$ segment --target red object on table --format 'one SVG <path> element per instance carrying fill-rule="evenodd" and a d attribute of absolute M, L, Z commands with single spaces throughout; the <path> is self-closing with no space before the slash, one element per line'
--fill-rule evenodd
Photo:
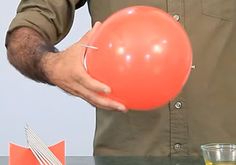
<path fill-rule="evenodd" d="M 9 165 L 40 165 L 37 159 L 33 154 L 29 148 L 27 148 L 14 144 L 10 143 L 10 147 L 9 160 Z M 65 164 L 65 143 L 66 142 L 62 141 L 58 143 L 49 147 L 49 148 L 52 152 L 58 159 L 63 165 Z"/>

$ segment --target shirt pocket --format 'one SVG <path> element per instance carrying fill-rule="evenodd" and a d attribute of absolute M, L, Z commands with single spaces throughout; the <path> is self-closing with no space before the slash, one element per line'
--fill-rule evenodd
<path fill-rule="evenodd" d="M 235 14 L 236 4 L 236 0 L 201 0 L 202 10 L 202 14 L 212 17 L 213 17 L 226 20 L 231 22 Z"/>

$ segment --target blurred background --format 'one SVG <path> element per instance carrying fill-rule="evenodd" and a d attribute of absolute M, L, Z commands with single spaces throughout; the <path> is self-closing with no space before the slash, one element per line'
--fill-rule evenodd
<path fill-rule="evenodd" d="M 66 140 L 66 156 L 88 156 L 93 154 L 93 141 L 95 125 L 95 109 L 90 105 L 79 98 L 68 95 L 58 88 L 35 82 L 23 76 L 12 66 L 8 63 L 5 46 L 5 34 L 12 19 L 15 15 L 19 0 L 12 0 L 10 1 L 6 1 L 0 8 L 0 80 L 0 156 L 7 156 L 9 151 L 8 148 L 10 142 L 18 144 L 22 146 L 26 146 L 26 141 L 24 129 L 26 122 L 36 132 L 47 145 L 51 145 L 61 140 Z M 73 27 L 65 39 L 56 46 L 61 50 L 64 49 L 81 38 L 81 36 L 91 28 L 90 19 L 88 12 L 87 5 L 77 10 Z"/>

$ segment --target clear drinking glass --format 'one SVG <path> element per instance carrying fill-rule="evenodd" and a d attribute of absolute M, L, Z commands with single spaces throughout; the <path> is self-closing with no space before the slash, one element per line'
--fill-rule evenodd
<path fill-rule="evenodd" d="M 204 160 L 205 160 L 205 165 L 236 165 L 236 144 L 222 143 L 209 143 L 211 144 L 207 144 L 201 145 L 201 148 Z"/>

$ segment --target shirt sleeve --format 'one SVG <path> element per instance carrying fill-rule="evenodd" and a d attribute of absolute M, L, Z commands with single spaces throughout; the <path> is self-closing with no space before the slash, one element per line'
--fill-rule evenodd
<path fill-rule="evenodd" d="M 32 28 L 38 32 L 44 37 L 50 41 L 54 44 L 58 43 L 60 41 L 64 38 L 71 28 L 74 17 L 75 9 L 82 6 L 87 0 L 21 0 L 21 1 L 17 9 L 17 13 L 11 23 L 9 27 L 8 32 L 10 32 L 17 28 L 22 27 L 27 27 Z"/>

